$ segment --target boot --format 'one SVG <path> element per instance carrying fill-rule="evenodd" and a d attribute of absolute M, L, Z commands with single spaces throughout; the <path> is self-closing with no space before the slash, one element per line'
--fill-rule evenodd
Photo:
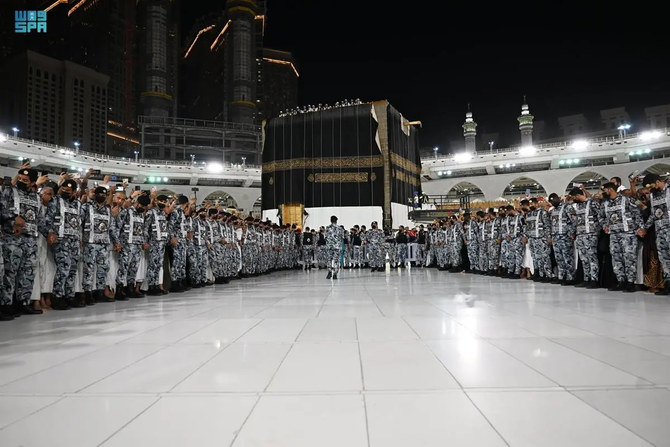
<path fill-rule="evenodd" d="M 183 289 L 181 285 L 181 281 L 173 281 L 170 288 L 170 292 L 173 293 L 178 293 L 183 292 Z"/>
<path fill-rule="evenodd" d="M 331 279 L 332 277 L 332 273 L 330 270 L 327 275 L 326 279 Z"/>
<path fill-rule="evenodd" d="M 184 291 L 187 291 L 191 289 L 191 286 L 188 280 L 184 279 L 183 278 L 180 282 L 181 286 Z"/>
<path fill-rule="evenodd" d="M 634 283 L 632 282 L 627 282 L 625 286 L 621 291 L 627 293 L 629 293 L 636 292 L 636 288 Z"/>
<path fill-rule="evenodd" d="M 71 308 L 81 308 L 86 306 L 85 301 L 74 296 L 75 297 L 70 297 L 66 298 L 66 300 L 68 304 Z"/>
<path fill-rule="evenodd" d="M 608 291 L 620 291 L 624 289 L 626 283 L 624 282 L 618 282 L 618 283 L 609 287 L 608 286 Z"/>
<path fill-rule="evenodd" d="M 588 284 L 588 282 L 587 281 L 583 281 L 575 285 L 575 287 L 584 288 L 586 288 Z"/>
<path fill-rule="evenodd" d="M 170 293 L 169 291 L 160 287 L 158 289 L 161 295 L 166 295 Z"/>
<path fill-rule="evenodd" d="M 13 315 L 9 308 L 11 306 L 3 305 L 1 306 L 0 307 L 0 321 L 9 321 L 14 320 L 15 317 Z"/>
<path fill-rule="evenodd" d="M 130 299 L 129 298 L 126 294 L 124 288 L 121 284 L 117 284 L 116 292 L 114 298 L 117 301 L 127 301 Z"/>
<path fill-rule="evenodd" d="M 158 296 L 162 294 L 160 290 L 157 286 L 150 286 L 150 287 L 147 293 L 148 296 Z"/>
<path fill-rule="evenodd" d="M 670 295 L 670 281 L 667 281 L 666 280 L 664 289 L 659 291 L 654 294 L 660 296 L 665 296 Z"/>
<path fill-rule="evenodd" d="M 337 273 L 335 273 L 334 272 L 333 277 L 332 279 L 336 280 L 337 278 L 338 280 Z"/>
<path fill-rule="evenodd" d="M 140 298 L 140 295 L 136 293 L 135 288 L 131 286 L 126 286 L 126 297 L 129 298 Z"/>
<path fill-rule="evenodd" d="M 68 310 L 71 308 L 69 305 L 68 301 L 63 297 L 59 297 L 53 296 L 51 302 L 51 308 L 54 310 Z"/>
<path fill-rule="evenodd" d="M 93 292 L 93 298 L 96 302 L 100 303 L 104 303 L 115 302 L 115 299 L 107 297 L 103 292 L 103 290 L 96 290 L 94 291 Z"/>
<path fill-rule="evenodd" d="M 93 298 L 91 291 L 86 291 L 84 292 L 85 298 L 85 303 L 88 305 L 93 305 L 95 304 L 95 300 Z"/>
<path fill-rule="evenodd" d="M 586 289 L 595 289 L 599 288 L 598 282 L 596 281 L 589 281 L 586 286 Z"/>

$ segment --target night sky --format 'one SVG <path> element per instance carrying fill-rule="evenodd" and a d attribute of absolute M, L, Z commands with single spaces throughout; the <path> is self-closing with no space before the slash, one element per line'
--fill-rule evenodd
<path fill-rule="evenodd" d="M 537 120 L 544 120 L 549 127 L 557 125 L 556 116 L 581 113 L 596 121 L 600 109 L 625 106 L 632 119 L 643 116 L 643 107 L 670 103 L 670 32 L 661 21 L 665 13 L 642 2 L 625 4 L 587 0 L 580 2 L 558 2 L 538 1 L 531 3 L 508 1 L 487 2 L 417 1 L 401 3 L 387 1 L 269 0 L 265 44 L 269 48 L 291 51 L 296 59 L 299 73 L 299 104 L 333 103 L 346 98 L 359 98 L 366 101 L 386 99 L 408 119 L 422 121 L 421 143 L 423 147 L 440 146 L 445 153 L 450 140 L 462 139 L 462 125 L 468 102 L 479 125 L 478 132 L 501 132 L 501 140 L 496 146 L 518 144 L 518 117 L 524 93 Z M 191 1 L 184 20 L 199 13 Z M 196 8 L 207 11 L 204 2 Z"/>

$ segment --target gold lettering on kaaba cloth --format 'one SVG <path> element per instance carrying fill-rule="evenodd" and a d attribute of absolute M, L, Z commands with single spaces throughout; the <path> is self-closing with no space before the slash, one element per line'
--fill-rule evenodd
<path fill-rule="evenodd" d="M 294 169 L 311 169 L 315 170 L 322 169 L 331 169 L 352 168 L 367 169 L 377 167 L 383 167 L 383 159 L 381 155 L 373 156 L 350 157 L 328 158 L 298 158 L 286 160 L 278 160 L 264 163 L 262 169 L 263 173 L 269 173 L 277 171 L 284 171 Z"/>
<path fill-rule="evenodd" d="M 368 172 L 346 172 L 344 173 L 314 173 L 314 181 L 317 183 L 359 183 L 368 181 Z"/>

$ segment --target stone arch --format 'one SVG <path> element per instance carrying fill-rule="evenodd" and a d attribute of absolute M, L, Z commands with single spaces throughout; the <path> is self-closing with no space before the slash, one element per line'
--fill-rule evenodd
<path fill-rule="evenodd" d="M 589 169 L 578 174 L 573 177 L 567 184 L 565 189 L 565 193 L 568 193 L 573 187 L 573 183 L 579 183 L 584 185 L 587 191 L 593 194 L 600 192 L 600 186 L 610 180 L 609 178 L 602 174 L 593 170 Z"/>
<path fill-rule="evenodd" d="M 670 163 L 659 162 L 661 163 L 656 163 L 647 167 L 641 174 L 652 173 L 657 174 L 662 176 L 666 176 L 670 175 Z"/>
<path fill-rule="evenodd" d="M 460 198 L 464 196 L 470 196 L 470 200 L 484 199 L 484 194 L 481 188 L 475 184 L 471 182 L 467 181 L 460 181 L 454 185 L 448 190 L 446 194 L 448 203 L 455 203 L 459 202 Z"/>
<path fill-rule="evenodd" d="M 209 201 L 213 203 L 218 202 L 222 206 L 226 208 L 239 208 L 237 202 L 228 192 L 220 190 L 216 190 L 209 193 L 204 199 L 204 201 Z"/>
<path fill-rule="evenodd" d="M 541 196 L 546 197 L 549 193 L 542 183 L 530 177 L 523 176 L 519 176 L 510 180 L 500 196 L 507 200 L 512 200 L 518 197 L 525 197 L 527 190 L 530 190 L 530 196 L 533 197 Z"/>
<path fill-rule="evenodd" d="M 156 194 L 157 196 L 161 195 L 165 195 L 169 197 L 177 197 L 179 194 L 176 193 L 172 190 L 165 188 L 160 188 L 162 189 L 157 189 Z"/>

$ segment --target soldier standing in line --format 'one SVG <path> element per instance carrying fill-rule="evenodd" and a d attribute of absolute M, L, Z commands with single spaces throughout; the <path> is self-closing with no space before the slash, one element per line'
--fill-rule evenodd
<path fill-rule="evenodd" d="M 191 280 L 193 288 L 199 288 L 207 285 L 207 271 L 209 267 L 208 256 L 208 251 L 210 247 L 209 241 L 209 237 L 207 233 L 207 226 L 205 222 L 207 210 L 202 207 L 197 210 L 196 216 L 193 219 L 194 246 L 198 268 L 193 271 Z"/>
<path fill-rule="evenodd" d="M 502 206 L 499 210 L 499 216 L 501 232 L 500 235 L 500 263 L 502 266 L 502 277 L 508 276 L 509 246 L 511 240 L 510 231 L 510 219 L 507 210 L 507 206 Z"/>
<path fill-rule="evenodd" d="M 500 255 L 501 231 L 501 221 L 497 216 L 495 211 L 493 208 L 489 208 L 488 213 L 489 219 L 484 227 L 487 234 L 488 269 L 489 275 L 494 276 L 497 274 L 497 270 L 499 266 Z"/>
<path fill-rule="evenodd" d="M 38 179 L 38 172 L 31 168 L 22 166 L 13 182 L 15 186 L 7 187 L 1 192 L 0 203 L 2 227 L 2 244 L 0 248 L 3 261 L 4 272 L 0 289 L 0 321 L 8 321 L 19 315 L 28 314 L 42 314 L 41 310 L 34 309 L 29 303 L 32 294 L 37 268 L 37 238 L 39 233 L 45 233 L 44 221 L 41 216 L 41 201 L 35 190 L 36 182 L 44 183 L 49 179 L 44 176 Z"/>
<path fill-rule="evenodd" d="M 327 279 L 337 279 L 337 275 L 339 271 L 339 262 L 341 246 L 344 239 L 344 232 L 342 228 L 336 224 L 338 220 L 336 216 L 331 216 L 331 224 L 326 229 L 325 234 L 326 246 L 325 244 L 326 258 L 326 263 L 328 267 L 328 272 Z"/>
<path fill-rule="evenodd" d="M 80 207 L 80 217 L 83 227 L 83 275 L 82 282 L 85 298 L 85 303 L 89 305 L 99 302 L 113 302 L 114 300 L 103 295 L 107 274 L 109 269 L 110 243 L 110 231 L 115 217 L 110 206 L 112 195 L 105 187 L 99 186 L 94 189 L 93 201 L 88 200 Z M 115 209 L 118 216 L 118 208 Z"/>
<path fill-rule="evenodd" d="M 597 252 L 599 237 L 601 228 L 600 215 L 601 212 L 599 203 L 586 196 L 585 191 L 575 186 L 569 193 L 573 200 L 572 206 L 575 211 L 576 229 L 576 246 L 580 260 L 581 258 L 584 274 L 584 282 L 577 284 L 577 287 L 585 287 L 589 289 L 594 289 L 598 288 L 599 273 L 599 266 Z"/>
<path fill-rule="evenodd" d="M 663 271 L 665 285 L 664 289 L 654 293 L 660 296 L 670 295 L 670 187 L 657 174 L 649 173 L 643 179 L 643 185 L 650 190 L 651 213 L 644 225 L 644 229 L 647 230 L 653 225 L 655 225 L 656 237 L 656 244 L 658 255 Z"/>
<path fill-rule="evenodd" d="M 144 294 L 136 292 L 136 280 L 140 259 L 143 254 L 144 238 L 144 214 L 151 201 L 149 195 L 141 194 L 135 198 L 134 204 L 121 210 L 117 218 L 116 230 L 111 233 L 115 251 L 119 251 L 119 266 L 116 279 L 116 294 L 125 289 L 125 295 L 129 298 L 142 298 Z"/>
<path fill-rule="evenodd" d="M 149 257 L 146 278 L 149 288 L 147 295 L 154 296 L 168 294 L 167 290 L 162 289 L 162 278 L 159 278 L 159 274 L 162 267 L 165 255 L 165 247 L 168 238 L 167 217 L 166 212 L 171 212 L 171 207 L 167 205 L 168 197 L 164 195 L 160 195 L 156 197 L 156 206 L 150 209 L 146 214 L 144 227 L 145 249 L 149 249 Z"/>
<path fill-rule="evenodd" d="M 251 217 L 246 217 L 244 221 L 241 244 L 242 244 L 242 269 L 241 273 L 242 277 L 250 277 L 254 272 L 254 259 L 256 250 L 255 249 L 254 244 L 256 244 L 256 233 L 254 225 L 254 219 Z"/>
<path fill-rule="evenodd" d="M 618 284 L 607 289 L 613 291 L 618 290 L 626 292 L 635 292 L 635 281 L 637 273 L 637 253 L 639 242 L 637 235 L 643 237 L 646 233 L 642 216 L 640 211 L 631 198 L 618 193 L 614 183 L 609 182 L 603 185 L 603 196 L 608 198 L 601 210 L 601 217 L 604 223 L 604 231 L 610 235 L 610 252 L 612 256 L 613 268 L 618 281 Z"/>
<path fill-rule="evenodd" d="M 479 266 L 480 274 L 485 275 L 488 273 L 488 242 L 489 238 L 487 233 L 486 228 L 487 223 L 490 218 L 488 214 L 482 210 L 479 210 L 477 213 L 479 224 L 479 233 L 480 237 L 479 246 Z"/>
<path fill-rule="evenodd" d="M 80 247 L 81 239 L 80 201 L 76 198 L 77 184 L 73 179 L 65 179 L 59 188 L 59 195 L 51 201 L 47 210 L 46 221 L 47 241 L 53 248 L 56 270 L 53 289 L 52 309 L 59 310 L 66 310 L 72 307 L 82 307 L 86 304 L 75 301 L 75 278 L 81 253 Z"/>
<path fill-rule="evenodd" d="M 548 214 L 539 204 L 537 198 L 531 198 L 529 204 L 529 211 L 526 216 L 526 225 L 524 233 L 524 237 L 531 244 L 530 248 L 536 274 L 536 280 L 540 282 L 551 282 L 552 272 L 550 254 L 548 242 L 548 234 L 550 230 L 548 223 Z"/>
<path fill-rule="evenodd" d="M 180 195 L 177 200 L 177 205 L 174 210 L 170 213 L 168 221 L 168 235 L 170 242 L 172 253 L 172 262 L 170 271 L 171 279 L 171 285 L 170 292 L 177 293 L 185 291 L 186 268 L 187 246 L 188 226 L 187 217 L 185 211 L 189 206 L 189 200 L 186 196 Z"/>
<path fill-rule="evenodd" d="M 558 274 L 555 282 L 564 285 L 574 285 L 574 252 L 575 226 L 574 222 L 575 212 L 573 207 L 567 205 L 555 192 L 548 197 L 552 207 L 549 213 L 551 221 L 551 235 L 548 241 L 554 247 L 554 251 L 558 267 Z"/>
<path fill-rule="evenodd" d="M 451 242 L 450 246 L 451 252 L 451 262 L 452 266 L 451 271 L 453 273 L 461 272 L 462 270 L 463 261 L 461 253 L 463 248 L 464 236 L 463 223 L 455 216 L 452 217 L 451 238 Z"/>
<path fill-rule="evenodd" d="M 362 268 L 362 254 L 363 256 L 362 246 L 363 240 L 358 225 L 355 225 L 351 231 L 352 260 L 352 268 Z"/>
<path fill-rule="evenodd" d="M 479 229 L 476 217 L 474 219 L 468 211 L 463 216 L 464 242 L 466 244 L 470 268 L 467 272 L 469 273 L 473 273 L 479 269 L 479 261 L 478 257 L 479 253 Z"/>
<path fill-rule="evenodd" d="M 326 268 L 326 248 L 325 227 L 321 226 L 319 232 L 317 236 L 316 247 L 316 256 L 317 262 L 319 269 Z"/>
<path fill-rule="evenodd" d="M 398 267 L 402 268 L 406 268 L 407 250 L 408 238 L 404 226 L 400 225 L 397 233 L 395 238 L 396 248 L 396 256 Z"/>
<path fill-rule="evenodd" d="M 524 249 L 524 244 L 522 240 L 522 236 L 524 225 L 524 217 L 514 206 L 508 205 L 506 209 L 508 213 L 509 223 L 509 230 L 507 234 L 508 240 L 508 250 L 506 263 L 507 267 L 508 277 L 512 279 L 520 279 Z"/>

